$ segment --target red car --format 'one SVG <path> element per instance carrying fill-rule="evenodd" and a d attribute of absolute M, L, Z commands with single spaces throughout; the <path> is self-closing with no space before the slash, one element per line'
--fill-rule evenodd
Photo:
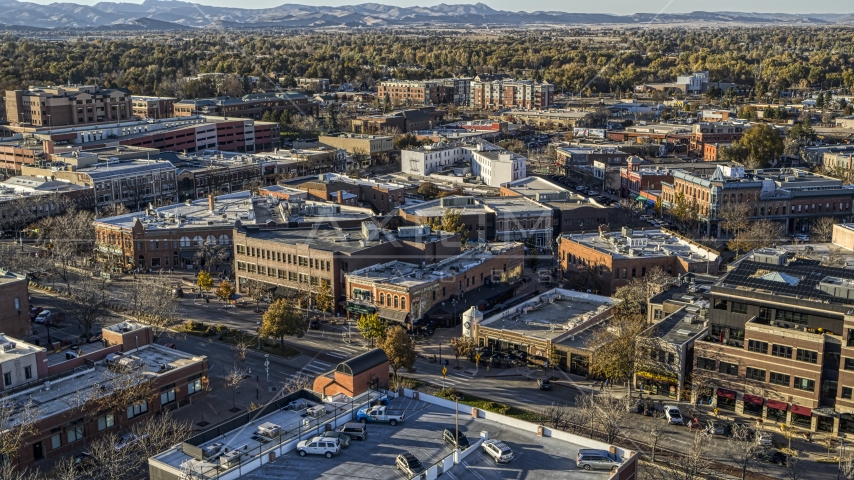
<path fill-rule="evenodd" d="M 34 307 L 32 308 L 31 308 L 29 313 L 30 315 L 31 321 L 35 321 L 33 320 L 45 309 L 42 307 Z"/>

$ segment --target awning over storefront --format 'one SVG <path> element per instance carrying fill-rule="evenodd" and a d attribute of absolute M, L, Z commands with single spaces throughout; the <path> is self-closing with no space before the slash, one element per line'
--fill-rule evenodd
<path fill-rule="evenodd" d="M 656 202 L 653 200 L 646 199 L 646 205 L 650 207 L 651 207 L 655 206 Z"/>
<path fill-rule="evenodd" d="M 357 314 L 372 314 L 377 311 L 376 307 L 371 306 L 352 302 L 348 302 L 346 308 L 349 312 Z"/>
<path fill-rule="evenodd" d="M 387 320 L 394 321 L 400 323 L 407 323 L 409 312 L 404 311 L 400 311 L 383 308 L 380 308 L 376 311 L 379 317 Z"/>
<path fill-rule="evenodd" d="M 639 195 L 636 199 L 636 201 L 646 201 L 647 199 L 646 197 L 642 196 Z"/>
<path fill-rule="evenodd" d="M 793 413 L 804 416 L 810 417 L 812 414 L 812 412 L 810 408 L 800 406 L 796 405 L 791 405 L 790 410 Z"/>
<path fill-rule="evenodd" d="M 748 404 L 763 405 L 764 399 L 761 397 L 745 394 L 743 398 L 744 403 Z"/>
<path fill-rule="evenodd" d="M 718 387 L 716 394 L 717 396 L 725 398 L 734 399 L 736 398 L 736 393 L 735 391 L 719 388 Z"/>
<path fill-rule="evenodd" d="M 766 407 L 775 409 L 785 411 L 789 408 L 787 403 L 775 400 L 767 399 L 765 402 Z"/>

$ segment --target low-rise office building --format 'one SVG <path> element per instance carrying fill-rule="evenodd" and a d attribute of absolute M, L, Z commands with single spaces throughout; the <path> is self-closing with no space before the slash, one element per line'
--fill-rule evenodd
<path fill-rule="evenodd" d="M 131 96 L 132 100 L 133 116 L 145 119 L 165 119 L 174 117 L 174 105 L 178 98 L 170 97 L 136 96 Z"/>
<path fill-rule="evenodd" d="M 813 260 L 794 258 L 785 250 L 761 249 L 753 252 L 735 263 L 709 290 L 708 335 L 695 343 L 694 395 L 709 401 L 718 408 L 778 423 L 784 423 L 812 431 L 854 433 L 854 376 L 851 372 L 854 364 L 854 319 L 850 314 L 852 306 L 854 275 L 851 269 L 825 266 Z"/>
<path fill-rule="evenodd" d="M 391 262 L 375 265 L 354 271 L 346 275 L 347 314 L 377 313 L 380 318 L 404 324 L 410 328 L 426 317 L 434 306 L 463 299 L 467 293 L 483 286 L 501 283 L 512 283 L 521 277 L 524 252 L 522 243 L 511 242 L 479 245 L 460 254 L 429 265 L 421 265 L 395 260 Z M 398 232 L 405 229 L 417 229 L 423 227 L 402 227 Z M 456 326 L 455 322 L 443 326 Z M 463 307 L 456 312 L 462 315 Z"/>
<path fill-rule="evenodd" d="M 320 174 L 316 180 L 312 180 L 292 185 L 293 187 L 307 192 L 308 199 L 333 202 L 338 204 L 355 206 L 359 205 L 372 208 L 377 212 L 383 214 L 391 212 L 405 203 L 404 185 L 394 183 L 352 178 L 334 174 Z"/>
<path fill-rule="evenodd" d="M 272 297 L 301 298 L 308 304 L 323 288 L 328 288 L 337 310 L 346 297 L 345 290 L 346 275 L 350 272 L 381 263 L 390 257 L 413 263 L 434 263 L 460 252 L 459 235 L 435 232 L 428 227 L 400 230 L 395 233 L 383 232 L 372 222 L 364 222 L 359 230 L 327 227 L 319 225 L 309 229 L 301 228 L 279 229 L 267 228 L 263 223 L 255 226 L 240 225 L 235 229 L 234 240 L 238 287 L 242 291 L 247 280 L 256 280 L 268 286 Z"/>
<path fill-rule="evenodd" d="M 132 118 L 132 104 L 131 95 L 128 90 L 116 88 L 112 89 L 102 88 L 96 85 L 67 85 L 63 86 L 31 86 L 26 90 L 8 90 L 5 94 L 7 118 L 14 124 L 20 125 L 52 128 L 73 125 L 107 123 L 114 123 L 121 120 L 128 120 Z"/>
<path fill-rule="evenodd" d="M 527 158 L 480 139 L 475 143 L 442 143 L 401 151 L 402 168 L 404 172 L 422 176 L 447 175 L 452 170 L 462 168 L 462 172 L 476 181 L 494 187 L 526 177 Z"/>
<path fill-rule="evenodd" d="M 320 143 L 334 148 L 343 149 L 349 153 L 349 154 L 367 156 L 373 161 L 389 157 L 394 150 L 394 146 L 393 137 L 389 136 L 377 135 L 351 134 L 344 133 L 336 135 L 322 135 L 318 137 Z"/>

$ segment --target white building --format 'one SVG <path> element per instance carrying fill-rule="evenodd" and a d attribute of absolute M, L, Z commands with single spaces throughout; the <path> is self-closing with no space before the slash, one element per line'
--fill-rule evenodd
<path fill-rule="evenodd" d="M 480 177 L 482 183 L 494 187 L 526 177 L 526 157 L 516 154 L 485 141 L 480 141 L 476 144 L 442 143 L 421 147 L 410 150 L 401 150 L 402 172 L 428 177 L 433 174 L 441 174 L 446 175 L 453 170 L 459 170 L 455 174 L 463 174 L 470 173 L 474 177 Z"/>

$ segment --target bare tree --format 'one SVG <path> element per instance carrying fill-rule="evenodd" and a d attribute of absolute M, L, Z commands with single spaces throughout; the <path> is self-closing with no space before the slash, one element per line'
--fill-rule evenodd
<path fill-rule="evenodd" d="M 595 395 L 585 395 L 577 397 L 576 405 L 590 423 L 591 427 L 604 433 L 606 443 L 614 443 L 617 437 L 622 433 L 628 422 L 628 398 L 616 395 L 609 391 Z"/>
<path fill-rule="evenodd" d="M 813 474 L 808 469 L 810 468 L 808 463 L 796 456 L 793 455 L 788 457 L 786 466 L 783 473 L 783 478 L 786 480 L 804 480 Z"/>
<path fill-rule="evenodd" d="M 17 458 L 21 449 L 26 445 L 28 438 L 40 432 L 36 427 L 36 423 L 40 418 L 40 411 L 37 405 L 25 395 L 21 397 L 0 397 L 0 448 L 0 479 L 13 478 L 17 469 Z"/>
<path fill-rule="evenodd" d="M 168 413 L 163 413 L 155 416 L 150 416 L 132 426 L 131 430 L 140 440 L 134 444 L 134 448 L 141 453 L 140 457 L 142 461 L 141 465 L 147 473 L 147 459 L 188 438 L 193 432 L 192 425 L 187 422 L 178 421 Z"/>
<path fill-rule="evenodd" d="M 181 323 L 178 313 L 179 303 L 176 297 L 169 291 L 169 287 L 155 277 L 151 279 L 140 279 L 134 282 L 127 291 L 131 302 L 130 314 L 140 322 L 150 326 L 156 340 L 167 330 Z"/>
<path fill-rule="evenodd" d="M 758 454 L 762 450 L 762 446 L 752 440 L 749 430 L 744 425 L 734 425 L 732 431 L 732 435 L 728 440 L 728 444 L 725 450 L 727 458 L 741 471 L 741 480 L 746 480 L 749 467 L 755 462 Z"/>
<path fill-rule="evenodd" d="M 121 480 L 129 477 L 129 471 L 135 451 L 133 445 L 129 445 L 123 448 L 116 448 L 119 438 L 115 433 L 111 433 L 100 438 L 90 445 L 89 450 L 95 463 L 97 464 L 97 478 L 100 480 Z"/>
<path fill-rule="evenodd" d="M 235 364 L 226 374 L 224 378 L 225 387 L 232 391 L 233 408 L 236 408 L 236 391 L 243 382 L 247 374 L 247 370 L 241 367 L 239 367 Z"/>
<path fill-rule="evenodd" d="M 214 242 L 216 241 L 208 241 L 199 247 L 194 256 L 205 269 L 210 272 L 215 272 L 220 265 L 227 262 L 231 254 L 231 248 L 225 245 L 219 245 Z"/>
<path fill-rule="evenodd" d="M 656 461 L 656 455 L 659 443 L 669 441 L 669 434 L 668 423 L 661 421 L 662 414 L 657 410 L 653 416 L 653 421 L 644 426 L 643 433 L 647 443 L 650 445 L 650 461 L 654 464 Z"/>
<path fill-rule="evenodd" d="M 262 300 L 268 296 L 274 287 L 268 284 L 252 279 L 247 279 L 240 285 L 240 289 L 246 293 L 251 298 L 256 301 L 255 313 L 259 311 L 259 305 Z"/>
<path fill-rule="evenodd" d="M 541 413 L 541 417 L 543 422 L 558 430 L 566 430 L 575 418 L 574 411 L 575 409 L 566 405 L 560 405 L 554 402 L 549 406 L 544 408 Z"/>
<path fill-rule="evenodd" d="M 842 252 L 841 248 L 834 246 L 829 247 L 827 255 L 822 258 L 821 264 L 827 266 L 831 267 L 844 268 L 846 265 L 846 259 Z"/>
<path fill-rule="evenodd" d="M 69 291 L 72 301 L 68 303 L 68 311 L 88 337 L 92 331 L 94 325 L 100 322 L 108 313 L 109 298 L 108 293 L 108 281 L 104 278 L 87 275 L 70 274 L 67 278 Z"/>
<path fill-rule="evenodd" d="M 719 210 L 718 217 L 721 221 L 721 228 L 727 230 L 731 236 L 736 236 L 749 226 L 749 206 L 745 203 L 728 202 Z"/>
<path fill-rule="evenodd" d="M 93 212 L 78 210 L 72 207 L 67 210 L 64 214 L 45 218 L 39 222 L 39 235 L 41 243 L 49 252 L 50 260 L 47 264 L 52 272 L 66 284 L 67 291 L 71 291 L 71 284 L 77 274 L 72 267 L 80 264 L 81 259 L 91 259 L 94 242 Z"/>
<path fill-rule="evenodd" d="M 833 230 L 833 226 L 837 223 L 835 219 L 831 217 L 821 217 L 815 221 L 811 227 L 810 232 L 813 237 L 813 240 L 819 242 L 827 242 L 831 240 Z"/>

